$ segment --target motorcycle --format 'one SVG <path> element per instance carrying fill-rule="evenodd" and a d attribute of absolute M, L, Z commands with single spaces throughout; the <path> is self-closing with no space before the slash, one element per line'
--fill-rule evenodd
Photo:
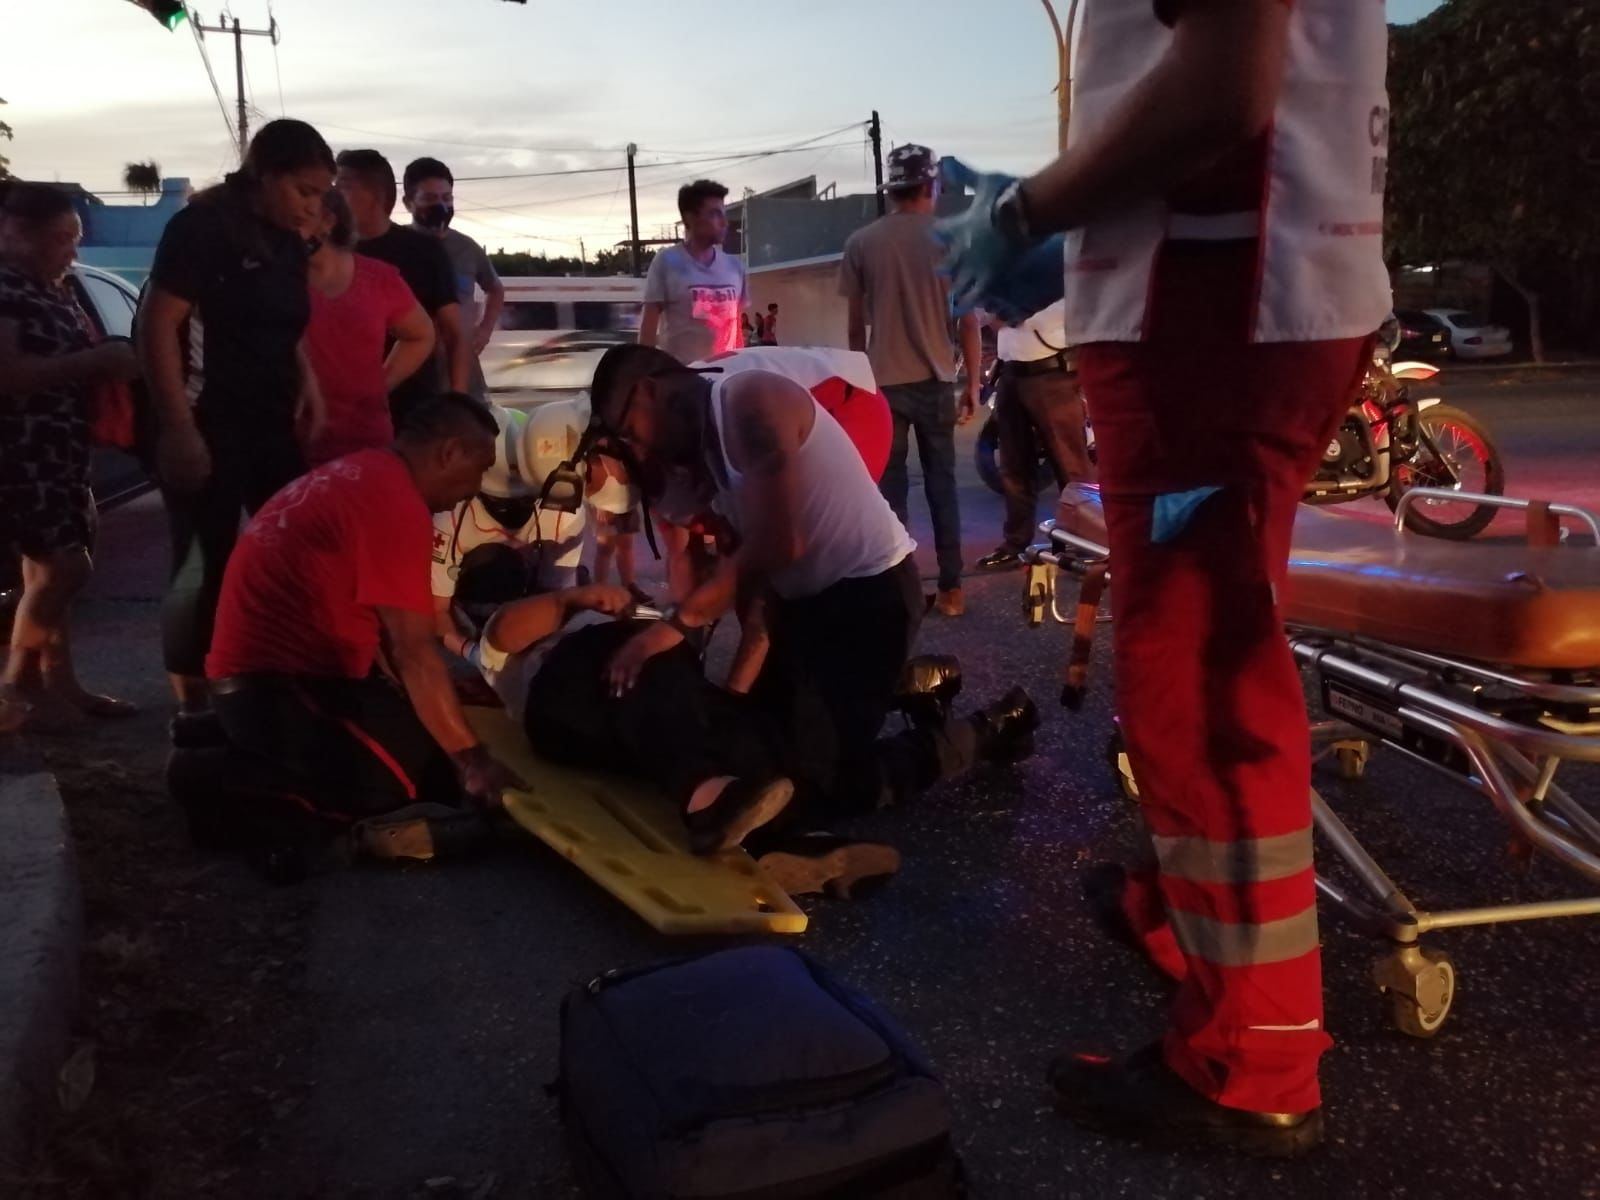
<path fill-rule="evenodd" d="M 1376 345 L 1357 400 L 1325 451 L 1320 466 L 1305 492 L 1304 503 L 1316 505 L 1338 504 L 1367 497 L 1381 497 L 1393 512 L 1408 490 L 1423 488 L 1493 495 L 1504 495 L 1505 480 L 1502 456 L 1483 426 L 1466 413 L 1435 398 L 1412 399 L 1411 387 L 1436 378 L 1440 368 L 1421 362 L 1392 362 L 1392 343 L 1381 339 Z M 1467 540 L 1486 529 L 1497 510 L 1465 500 L 1429 499 L 1409 507 L 1405 527 L 1417 533 L 1452 540 Z"/>
<path fill-rule="evenodd" d="M 1327 505 L 1380 496 L 1393 512 L 1407 491 L 1422 488 L 1495 495 L 1504 494 L 1505 478 L 1502 456 L 1484 427 L 1468 414 L 1435 398 L 1412 399 L 1411 387 L 1435 379 L 1440 369 L 1428 363 L 1391 361 L 1397 331 L 1377 342 L 1357 401 L 1331 441 L 1303 498 L 1306 504 Z M 1405 527 L 1417 533 L 1452 540 L 1467 540 L 1482 532 L 1496 516 L 1494 508 L 1469 502 L 1431 498 L 1408 509 Z M 994 414 L 996 373 L 993 367 L 985 375 L 982 399 L 990 414 L 980 431 L 975 452 L 977 472 L 990 489 L 1003 495 L 997 423 Z M 1056 487 L 1053 472 L 1041 452 L 1035 476 L 1039 491 Z M 1093 425 L 1086 423 L 1090 456 L 1094 459 Z"/>

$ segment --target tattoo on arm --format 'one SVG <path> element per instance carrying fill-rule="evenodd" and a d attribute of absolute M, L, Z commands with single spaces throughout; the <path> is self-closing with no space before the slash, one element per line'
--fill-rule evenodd
<path fill-rule="evenodd" d="M 775 475 L 782 467 L 786 452 L 781 435 L 774 425 L 770 415 L 754 405 L 747 405 L 736 415 L 734 423 L 739 442 L 745 453 L 741 457 L 748 459 L 745 472 L 768 477 Z"/>

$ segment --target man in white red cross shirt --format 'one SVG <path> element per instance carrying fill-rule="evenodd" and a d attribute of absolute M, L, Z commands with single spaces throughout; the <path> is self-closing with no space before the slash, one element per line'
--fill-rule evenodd
<path fill-rule="evenodd" d="M 958 301 L 1000 312 L 1042 308 L 1065 233 L 1067 320 L 1095 430 L 1114 577 L 1112 592 L 1118 709 L 1154 850 L 1149 870 L 1100 867 L 1087 881 L 1100 916 L 1180 981 L 1165 1039 L 1124 1060 L 1068 1055 L 1051 1066 L 1051 1087 L 1067 1116 L 1098 1131 L 1181 1145 L 1226 1146 L 1286 1157 L 1314 1147 L 1323 1136 L 1316 1064 L 1326 1048 L 1311 849 L 1308 739 L 1302 689 L 1277 608 L 1301 489 L 1356 392 L 1373 333 L 1391 305 L 1380 245 L 1387 130 L 1385 14 L 1377 0 L 1085 0 L 1068 151 L 1030 179 L 978 178 L 974 208 L 942 229 Z"/>

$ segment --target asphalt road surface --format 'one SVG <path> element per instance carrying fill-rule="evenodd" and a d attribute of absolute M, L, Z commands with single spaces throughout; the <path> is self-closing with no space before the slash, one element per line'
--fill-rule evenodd
<path fill-rule="evenodd" d="M 1038 755 L 1019 769 L 987 773 L 858 826 L 903 848 L 906 867 L 888 890 L 860 905 L 813 901 L 805 947 L 895 1011 L 946 1076 L 960 1144 L 977 1197 L 1463 1196 L 1600 1197 L 1600 952 L 1600 922 L 1579 920 L 1450 932 L 1430 939 L 1457 962 L 1460 998 L 1443 1033 L 1427 1043 L 1393 1033 L 1369 976 L 1377 945 L 1325 921 L 1328 1022 L 1338 1044 L 1324 1062 L 1329 1144 L 1311 1160 L 1289 1165 L 1151 1153 L 1083 1135 L 1051 1112 L 1041 1078 L 1047 1057 L 1061 1048 L 1134 1049 L 1160 1030 L 1165 991 L 1150 970 L 1096 932 L 1078 895 L 1078 868 L 1126 844 L 1132 816 L 1109 779 L 1102 755 L 1112 720 L 1104 645 L 1096 663 L 1098 688 L 1081 714 L 1054 708 L 1065 631 L 1024 629 L 1015 575 L 969 579 L 970 614 L 960 622 L 929 618 L 920 648 L 961 655 L 971 702 L 1024 682 L 1041 702 L 1047 720 Z M 264 1195 L 390 1197 L 452 1193 L 560 1198 L 573 1195 L 554 1106 L 543 1090 L 556 1072 L 557 1006 L 564 991 L 606 969 L 697 949 L 655 935 L 556 856 L 534 845 L 508 847 L 480 861 L 403 870 L 356 870 L 318 880 L 306 995 L 316 1027 L 309 1102 L 277 1131 L 282 1153 L 258 1167 Z M 1381 753 L 1359 785 L 1320 775 L 1317 785 L 1419 904 L 1437 907 L 1578 894 L 1583 890 L 1548 864 L 1521 871 L 1507 855 L 1508 836 L 1486 801 Z M 112 736 L 133 770 L 159 767 L 166 705 L 156 642 L 156 605 L 167 552 L 153 495 L 107 515 L 100 573 L 79 618 L 86 677 L 148 706 L 148 716 Z M 1484 419 L 1504 450 L 1513 491 L 1600 505 L 1600 374 L 1460 372 L 1440 390 Z M 969 470 L 971 430 L 963 437 L 963 507 L 968 561 L 995 544 L 1000 507 Z M 1596 792 L 1575 771 L 1568 783 L 1592 801 Z"/>

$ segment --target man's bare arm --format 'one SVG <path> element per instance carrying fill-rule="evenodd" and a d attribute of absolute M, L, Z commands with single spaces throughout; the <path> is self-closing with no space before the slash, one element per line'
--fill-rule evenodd
<path fill-rule="evenodd" d="M 791 380 L 764 371 L 745 373 L 731 381 L 725 390 L 726 448 L 730 463 L 740 472 L 738 510 L 746 515 L 738 557 L 742 577 L 760 582 L 795 561 L 805 548 L 795 520 L 797 483 L 793 459 L 809 435 L 815 419 L 815 402 L 807 391 Z"/>
<path fill-rule="evenodd" d="M 1120 206 L 1156 197 L 1265 130 L 1272 118 L 1281 89 L 1291 7 L 1283 0 L 1211 0 L 1185 6 L 1175 22 L 1173 41 L 1164 57 L 1091 139 L 1071 149 L 1021 185 L 1032 234 L 1043 234 L 1077 227 Z"/>
<path fill-rule="evenodd" d="M 474 351 L 479 354 L 488 346 L 497 327 L 505 303 L 505 288 L 502 282 L 496 277 L 491 284 L 482 284 L 485 291 L 485 300 L 483 310 L 473 341 Z"/>
<path fill-rule="evenodd" d="M 463 393 L 469 385 L 473 351 L 463 326 L 460 304 L 452 303 L 440 307 L 434 315 L 434 322 L 445 354 L 450 390 Z"/>
<path fill-rule="evenodd" d="M 770 647 L 770 638 L 766 616 L 766 592 L 751 593 L 747 590 L 737 601 L 740 637 L 726 681 L 727 690 L 739 694 L 748 694 L 762 670 Z"/>
<path fill-rule="evenodd" d="M 434 603 L 434 620 L 435 630 L 441 644 L 453 655 L 463 656 L 469 640 L 458 626 L 455 620 L 453 610 L 453 601 L 452 597 L 435 595 L 433 599 Z"/>
<path fill-rule="evenodd" d="M 867 324 L 865 316 L 865 307 L 863 298 L 858 294 L 850 297 L 848 301 L 848 346 L 852 351 L 863 352 L 867 351 Z"/>
<path fill-rule="evenodd" d="M 433 616 L 401 609 L 380 607 L 377 611 L 392 664 L 419 720 L 442 749 L 454 758 L 479 746 L 479 739 L 467 723 L 436 642 Z"/>
<path fill-rule="evenodd" d="M 639 335 L 639 344 L 647 346 L 656 346 L 658 342 L 660 320 L 663 312 L 663 307 L 660 303 L 648 302 L 643 305 Z"/>
<path fill-rule="evenodd" d="M 556 633 L 574 614 L 585 611 L 619 615 L 632 608 L 633 598 L 625 588 L 607 585 L 592 585 L 556 591 L 518 600 L 498 608 L 484 628 L 483 636 L 488 646 L 506 654 L 519 653 Z"/>

